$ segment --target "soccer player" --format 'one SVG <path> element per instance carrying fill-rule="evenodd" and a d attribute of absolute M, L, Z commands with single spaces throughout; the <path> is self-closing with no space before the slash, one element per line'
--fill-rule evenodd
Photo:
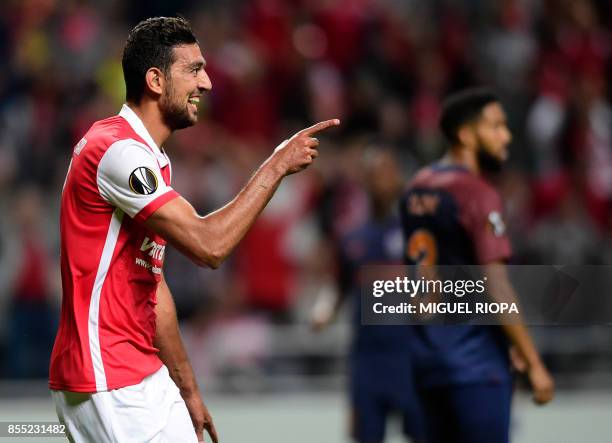
<path fill-rule="evenodd" d="M 494 299 L 515 295 L 507 278 L 505 263 L 512 253 L 502 217 L 502 203 L 499 194 L 483 177 L 483 173 L 500 168 L 508 156 L 507 147 L 512 139 L 499 98 L 485 89 L 469 89 L 452 96 L 444 103 L 440 126 L 451 147 L 442 160 L 418 172 L 400 201 L 400 215 L 406 242 L 406 260 L 407 264 L 442 265 L 482 265 L 488 281 L 496 284 L 488 285 L 489 295 Z M 553 380 L 542 362 L 525 326 L 520 324 L 496 326 L 447 325 L 443 326 L 416 326 L 412 344 L 417 376 L 423 397 L 429 439 L 431 443 L 508 443 L 512 390 L 511 364 L 508 351 L 511 344 L 528 376 L 536 403 L 543 404 L 552 400 L 554 389 Z"/>
<path fill-rule="evenodd" d="M 361 314 L 359 268 L 366 265 L 401 264 L 403 257 L 400 223 L 396 208 L 402 187 L 402 182 L 396 159 L 390 150 L 379 149 L 367 152 L 364 161 L 365 179 L 370 205 L 370 217 L 363 225 L 350 232 L 341 240 L 339 248 L 339 285 L 337 297 L 332 303 L 318 303 L 313 313 L 313 327 L 320 330 L 329 324 L 337 314 L 346 298 L 351 297 L 353 304 L 353 335 L 349 358 L 350 384 L 350 399 L 352 410 L 351 430 L 353 439 L 359 443 L 380 443 L 384 441 L 386 420 L 390 414 L 399 413 L 402 419 L 404 434 L 416 443 L 424 441 L 424 426 L 420 404 L 412 375 L 412 359 L 410 353 L 411 327 L 398 325 L 362 325 Z M 332 309 L 324 308 L 332 305 Z"/>
<path fill-rule="evenodd" d="M 115 442 L 195 442 L 204 440 L 203 428 L 216 443 L 217 435 L 210 415 L 203 402 L 179 333 L 173 300 L 162 271 L 166 240 L 200 265 L 217 268 L 239 242 L 270 199 L 284 177 L 308 167 L 317 156 L 318 140 L 312 136 L 324 129 L 339 124 L 339 120 L 328 120 L 301 131 L 278 146 L 233 200 L 221 209 L 204 217 L 199 216 L 191 205 L 171 188 L 171 164 L 162 146 L 172 132 L 195 124 L 198 117 L 198 101 L 212 87 L 198 43 L 187 21 L 181 18 L 157 17 L 140 22 L 130 33 L 124 49 L 122 63 L 127 91 L 127 102 L 118 115 L 94 123 L 74 149 L 61 200 L 61 263 L 63 294 L 61 318 L 50 366 L 50 386 L 58 415 L 71 441 L 100 443 Z"/>

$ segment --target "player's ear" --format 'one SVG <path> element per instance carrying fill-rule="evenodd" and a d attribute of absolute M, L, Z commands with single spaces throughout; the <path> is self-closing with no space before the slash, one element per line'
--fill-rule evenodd
<path fill-rule="evenodd" d="M 161 95 L 163 91 L 165 84 L 165 76 L 159 68 L 153 67 L 146 72 L 145 77 L 145 82 L 148 89 L 153 93 L 157 95 Z"/>
<path fill-rule="evenodd" d="M 468 125 L 463 125 L 465 126 L 460 127 L 457 133 L 457 137 L 459 141 L 462 146 L 471 147 L 476 144 L 476 139 L 474 131 L 472 127 Z"/>

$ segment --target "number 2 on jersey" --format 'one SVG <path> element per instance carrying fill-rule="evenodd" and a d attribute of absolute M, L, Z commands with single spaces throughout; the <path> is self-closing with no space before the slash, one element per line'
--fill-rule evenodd
<path fill-rule="evenodd" d="M 406 253 L 409 259 L 416 264 L 421 265 L 436 265 L 438 257 L 436 240 L 432 233 L 425 229 L 417 229 L 410 237 L 407 243 L 407 248 Z"/>

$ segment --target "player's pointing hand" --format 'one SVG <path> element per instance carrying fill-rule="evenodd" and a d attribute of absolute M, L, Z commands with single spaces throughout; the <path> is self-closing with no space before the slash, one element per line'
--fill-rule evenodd
<path fill-rule="evenodd" d="M 320 122 L 315 124 L 298 132 L 295 136 L 304 136 L 311 137 L 317 133 L 330 127 L 337 126 L 340 124 L 340 120 L 336 119 L 331 119 L 333 120 L 328 120 Z"/>
<path fill-rule="evenodd" d="M 317 147 L 319 146 L 319 140 L 313 136 L 317 133 L 331 127 L 340 125 L 340 120 L 336 119 L 332 119 L 315 124 L 298 132 L 289 139 L 280 144 L 275 150 L 272 156 L 271 160 L 277 162 L 281 172 L 285 175 L 289 175 L 300 171 L 309 166 L 318 155 Z"/>

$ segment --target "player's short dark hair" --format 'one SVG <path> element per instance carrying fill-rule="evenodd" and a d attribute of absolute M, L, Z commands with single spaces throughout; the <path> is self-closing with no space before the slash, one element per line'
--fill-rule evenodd
<path fill-rule="evenodd" d="M 126 88 L 126 100 L 139 103 L 144 92 L 146 72 L 153 67 L 159 68 L 164 74 L 168 74 L 169 68 L 173 62 L 173 48 L 180 45 L 198 43 L 195 35 L 188 21 L 181 17 L 154 17 L 142 21 L 132 29 L 127 39 L 122 58 L 122 64 Z"/>
<path fill-rule="evenodd" d="M 489 104 L 500 101 L 498 96 L 490 90 L 486 88 L 469 88 L 451 95 L 443 102 L 440 120 L 440 128 L 446 138 L 453 144 L 459 143 L 458 132 L 462 125 L 473 121 L 480 117 L 482 110 Z"/>

